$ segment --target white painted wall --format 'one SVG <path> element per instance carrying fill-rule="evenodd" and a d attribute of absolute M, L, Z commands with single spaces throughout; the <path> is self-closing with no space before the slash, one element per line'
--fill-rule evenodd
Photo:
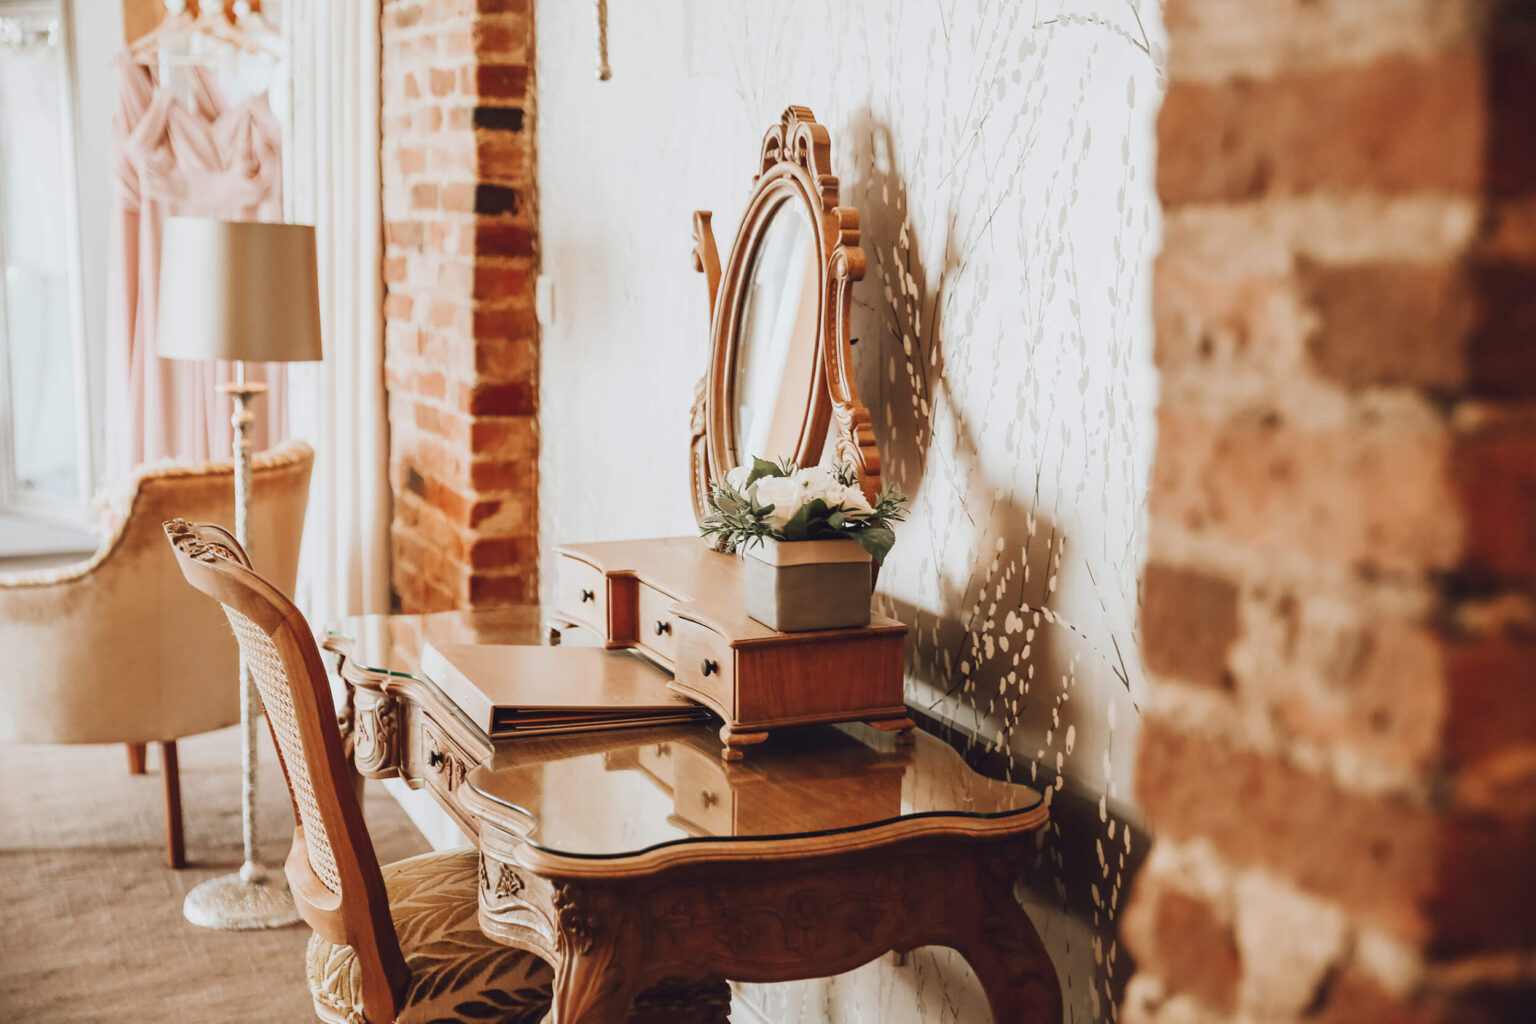
<path fill-rule="evenodd" d="M 913 497 L 914 510 L 880 579 L 882 606 L 913 626 L 907 698 L 1005 750 L 1018 776 L 1044 787 L 1065 784 L 1126 814 L 1140 675 L 1134 628 L 1156 385 L 1151 363 L 1150 266 L 1160 230 L 1152 187 L 1153 121 L 1161 90 L 1161 13 L 1154 0 L 841 4 L 814 0 L 670 0 L 609 4 L 612 81 L 596 82 L 593 5 L 545 0 L 537 5 L 539 197 L 544 273 L 555 281 L 557 317 L 542 335 L 541 510 L 543 543 L 691 533 L 686 462 L 689 404 L 707 360 L 706 294 L 689 261 L 691 210 L 712 209 L 723 258 L 746 200 L 762 133 L 788 104 L 808 105 L 829 129 L 845 204 L 858 206 L 870 271 L 856 291 L 856 365 L 892 480 Z M 743 991 L 773 1021 L 925 1021 L 986 1019 L 971 974 L 947 951 L 922 951 L 900 970 L 885 960 L 833 981 Z M 1125 973 L 1079 922 L 1038 907 L 1078 1020 L 1110 1019 L 1105 988 Z M 1115 846 L 1102 834 L 1057 837 L 1066 851 L 1107 847 L 1109 872 L 1075 902 L 1114 904 L 1123 880 Z"/>

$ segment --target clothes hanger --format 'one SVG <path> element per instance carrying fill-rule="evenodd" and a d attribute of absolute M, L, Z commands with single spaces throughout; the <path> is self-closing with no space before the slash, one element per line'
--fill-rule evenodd
<path fill-rule="evenodd" d="M 282 57 L 276 34 L 245 0 L 237 4 L 237 18 L 259 30 L 263 28 L 270 39 L 259 38 L 242 23 L 231 24 L 225 16 L 221 0 L 210 0 L 197 16 L 191 15 L 186 0 L 165 0 L 166 15 L 156 27 L 132 42 L 128 50 L 129 58 L 139 64 L 164 66 L 173 65 L 200 65 L 219 55 L 219 51 L 233 49 L 278 60 Z M 239 9 L 244 9 L 245 17 L 240 19 Z"/>
<path fill-rule="evenodd" d="M 189 52 L 192 37 L 197 33 L 195 18 L 188 12 L 185 0 L 165 0 L 166 14 L 154 28 L 136 39 L 129 45 L 128 56 L 136 63 L 150 65 L 159 64 L 162 54 Z"/>
<path fill-rule="evenodd" d="M 283 43 L 281 33 L 271 25 L 259 8 L 253 8 L 249 0 L 237 0 L 232 7 L 236 27 L 245 34 L 248 41 L 278 60 L 284 59 L 286 55 L 286 48 Z"/>

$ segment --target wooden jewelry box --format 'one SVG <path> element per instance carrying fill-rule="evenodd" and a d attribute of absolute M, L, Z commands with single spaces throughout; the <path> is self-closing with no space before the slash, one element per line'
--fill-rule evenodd
<path fill-rule="evenodd" d="M 759 174 L 726 266 L 720 266 L 707 212 L 695 213 L 695 267 L 706 275 L 711 311 L 711 361 L 693 409 L 690 472 L 695 513 L 702 520 L 711 483 L 756 455 L 811 465 L 823 460 L 829 425 L 834 426 L 831 459 L 852 466 L 871 501 L 880 490 L 880 462 L 868 411 L 856 393 L 848 334 L 852 286 L 864 273 L 856 210 L 838 205 L 838 180 L 830 171 L 829 135 L 805 107 L 790 107 L 764 137 Z M 859 720 L 907 735 L 913 727 L 903 702 L 904 624 L 878 616 L 859 628 L 780 633 L 746 616 L 741 561 L 695 537 L 564 545 L 557 549 L 557 586 L 552 626 L 583 626 L 600 634 L 609 648 L 633 648 L 675 674 L 671 687 L 722 715 L 726 760 L 741 759 L 743 747 L 765 741 L 771 728 L 799 724 Z"/>

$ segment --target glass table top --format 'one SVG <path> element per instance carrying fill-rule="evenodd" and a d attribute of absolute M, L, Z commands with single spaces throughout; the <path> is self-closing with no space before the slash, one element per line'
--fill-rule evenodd
<path fill-rule="evenodd" d="M 506 808 L 509 821 L 533 821 L 525 839 L 534 847 L 566 857 L 612 858 L 688 842 L 793 837 L 846 832 L 903 819 L 942 816 L 1001 818 L 1032 812 L 1042 804 L 1041 794 L 1031 788 L 978 775 L 944 741 L 918 730 L 913 743 L 901 746 L 895 735 L 855 723 L 777 729 L 740 762 L 724 762 L 716 724 L 692 724 L 495 741 L 490 759 L 469 771 L 466 784 L 492 805 Z M 424 640 L 461 643 L 548 643 L 540 608 L 414 616 L 375 616 L 349 620 L 331 634 L 352 638 L 354 662 L 373 671 L 420 677 L 419 654 Z M 584 630 L 568 630 L 561 643 L 601 645 L 601 639 Z"/>

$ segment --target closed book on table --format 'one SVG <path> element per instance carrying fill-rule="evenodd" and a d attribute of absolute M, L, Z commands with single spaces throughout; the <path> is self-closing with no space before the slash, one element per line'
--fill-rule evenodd
<path fill-rule="evenodd" d="M 624 728 L 654 724 L 666 724 L 706 717 L 706 709 L 668 690 L 669 674 L 631 652 L 589 648 L 522 645 L 434 644 L 428 640 L 422 654 L 422 671 L 472 722 L 492 738 Z"/>

